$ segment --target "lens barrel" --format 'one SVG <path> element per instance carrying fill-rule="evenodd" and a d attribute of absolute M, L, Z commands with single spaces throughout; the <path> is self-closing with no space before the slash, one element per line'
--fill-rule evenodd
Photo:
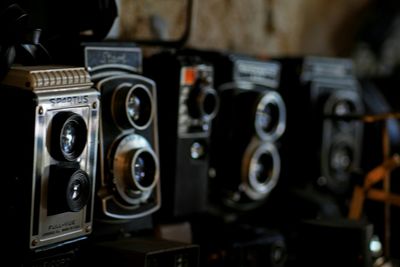
<path fill-rule="evenodd" d="M 76 113 L 70 112 L 58 112 L 53 118 L 51 122 L 51 126 L 49 129 L 50 133 L 49 134 L 50 140 L 49 145 L 50 145 L 49 149 L 50 153 L 55 159 L 65 161 L 74 161 L 81 155 L 83 151 L 86 146 L 87 140 L 87 129 L 86 124 L 82 117 Z"/>

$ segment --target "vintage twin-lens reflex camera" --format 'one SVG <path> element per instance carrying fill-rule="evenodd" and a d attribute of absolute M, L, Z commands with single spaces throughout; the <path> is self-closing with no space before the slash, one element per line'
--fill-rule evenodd
<path fill-rule="evenodd" d="M 351 60 L 336 58 L 307 57 L 294 59 L 282 59 L 282 93 L 286 102 L 288 111 L 288 133 L 283 142 L 285 146 L 285 177 L 289 187 L 304 188 L 314 188 L 315 194 L 304 194 L 305 198 L 309 203 L 308 207 L 315 207 L 329 213 L 337 199 L 345 205 L 345 197 L 351 188 L 352 176 L 359 171 L 360 167 L 363 127 L 359 116 L 364 113 L 363 101 L 359 84 L 354 74 Z M 315 202 L 324 198 L 329 203 L 328 196 L 332 197 L 333 202 L 327 205 Z M 329 193 L 318 196 L 318 192 L 324 192 Z M 337 216 L 332 213 L 328 216 Z M 307 213 L 303 211 L 303 215 Z"/>
<path fill-rule="evenodd" d="M 162 189 L 162 206 L 160 215 L 166 219 L 170 219 L 174 217 L 183 217 L 201 212 L 206 209 L 207 197 L 207 187 L 209 156 L 209 141 L 211 130 L 211 123 L 217 112 L 218 106 L 218 97 L 213 85 L 213 70 L 212 66 L 202 61 L 199 57 L 166 51 L 156 54 L 145 60 L 144 73 L 156 81 L 158 90 L 158 95 L 161 100 L 158 104 L 159 118 L 161 170 L 163 181 L 161 185 Z"/>
<path fill-rule="evenodd" d="M 102 109 L 101 107 L 99 162 L 98 182 L 96 188 L 96 217 L 100 220 L 116 220 L 121 222 L 143 217 L 152 213 L 160 207 L 159 168 L 156 93 L 155 83 L 149 79 L 140 74 L 142 67 L 142 54 L 139 48 L 122 44 L 115 45 L 102 43 L 87 43 L 84 48 L 85 56 L 85 64 L 96 87 L 101 93 Z"/>
<path fill-rule="evenodd" d="M 283 135 L 286 125 L 286 108 L 279 92 L 280 66 L 277 62 L 259 60 L 249 56 L 211 51 L 197 51 L 201 56 L 213 64 L 215 72 L 215 82 L 220 100 L 220 107 L 219 112 L 213 124 L 210 148 L 210 197 L 211 201 L 233 209 L 246 210 L 254 208 L 265 201 L 278 182 L 280 176 L 281 160 L 279 149 L 279 138 Z"/>
<path fill-rule="evenodd" d="M 0 108 L 3 114 L 3 122 L 7 129 L 3 129 L 0 134 L 4 143 L 2 147 L 3 155 L 0 165 L 2 170 L 2 180 L 4 184 L 4 191 L 0 197 L 5 208 L 3 212 L 3 224 L 5 228 L 6 257 L 12 257 L 9 262 L 19 264 L 28 263 L 41 257 L 48 257 L 47 251 L 52 251 L 63 246 L 67 247 L 83 239 L 92 232 L 93 201 L 95 182 L 98 138 L 99 94 L 92 86 L 89 75 L 84 68 L 73 68 L 49 66 L 25 67 L 14 66 L 8 73 L 0 85 L 0 96 L 4 101 Z"/>

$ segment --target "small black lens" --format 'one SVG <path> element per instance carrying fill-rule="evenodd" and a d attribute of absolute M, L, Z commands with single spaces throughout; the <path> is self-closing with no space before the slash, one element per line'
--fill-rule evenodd
<path fill-rule="evenodd" d="M 338 116 L 343 116 L 348 115 L 354 112 L 355 108 L 353 104 L 350 102 L 346 100 L 342 100 L 335 103 L 335 105 L 333 107 L 333 113 Z"/>
<path fill-rule="evenodd" d="M 207 92 L 205 96 L 204 95 L 203 106 L 203 110 L 205 114 L 210 116 L 216 112 L 218 103 L 217 95 L 215 93 L 211 92 Z"/>
<path fill-rule="evenodd" d="M 143 85 L 137 85 L 133 87 L 126 86 L 116 91 L 113 99 L 112 108 L 113 117 L 116 123 L 121 127 L 125 129 L 132 128 L 132 127 L 141 129 L 148 126 L 147 125 L 151 122 L 153 109 L 153 103 L 151 94 L 149 90 Z"/>
<path fill-rule="evenodd" d="M 82 170 L 72 167 L 66 167 L 54 165 L 50 167 L 48 190 L 48 211 L 49 215 L 59 214 L 65 212 L 77 212 L 83 209 L 87 204 L 89 199 L 91 184 L 89 176 Z"/>
<path fill-rule="evenodd" d="M 271 154 L 267 153 L 262 153 L 264 154 L 261 154 L 257 161 L 255 168 L 255 176 L 257 180 L 260 184 L 263 184 L 267 183 L 270 178 L 271 178 L 274 166 L 273 158 L 272 158 Z"/>
<path fill-rule="evenodd" d="M 76 138 L 76 130 L 77 126 L 75 121 L 68 121 L 64 126 L 61 133 L 61 147 L 62 151 L 66 154 L 71 154 L 74 150 Z"/>
<path fill-rule="evenodd" d="M 262 109 L 257 112 L 256 117 L 256 123 L 264 132 L 269 133 L 275 130 L 279 122 L 279 110 L 278 106 L 274 103 L 270 102 L 265 105 Z"/>
<path fill-rule="evenodd" d="M 66 195 L 67 203 L 69 210 L 75 212 L 81 210 L 87 203 L 90 193 L 90 182 L 89 178 L 85 172 L 81 170 L 78 170 L 72 174 L 66 189 Z"/>
<path fill-rule="evenodd" d="M 198 119 L 202 119 L 204 117 L 213 118 L 216 114 L 218 106 L 218 96 L 213 88 L 204 86 L 199 80 L 190 91 L 188 97 L 186 104 L 187 104 L 188 111 L 191 117 Z"/>
<path fill-rule="evenodd" d="M 86 124 L 82 117 L 76 113 L 70 112 L 60 112 L 55 115 L 52 120 L 51 127 L 49 127 L 50 135 L 50 143 L 49 141 L 50 148 L 50 152 L 53 157 L 58 160 L 62 160 L 73 161 L 81 155 L 86 145 L 87 139 L 87 131 Z"/>
<path fill-rule="evenodd" d="M 152 154 L 148 152 L 141 152 L 136 158 L 133 164 L 133 177 L 137 183 L 141 186 L 146 188 L 147 187 L 151 186 L 156 178 L 156 163 Z"/>
<path fill-rule="evenodd" d="M 136 95 L 132 94 L 129 98 L 127 104 L 127 112 L 132 121 L 137 121 L 140 119 L 141 115 L 141 102 L 139 98 Z"/>
<path fill-rule="evenodd" d="M 143 87 L 137 87 L 133 90 L 132 90 L 128 96 L 127 102 L 126 111 L 130 119 L 134 124 L 135 126 L 139 127 L 143 127 L 148 124 L 151 119 L 152 111 L 152 102 L 151 97 L 148 91 Z"/>
<path fill-rule="evenodd" d="M 330 165 L 332 170 L 339 173 L 342 172 L 346 172 L 350 170 L 353 160 L 353 151 L 351 147 L 347 144 L 343 143 L 339 143 L 337 144 L 333 144 L 333 147 L 331 148 L 330 159 Z"/>

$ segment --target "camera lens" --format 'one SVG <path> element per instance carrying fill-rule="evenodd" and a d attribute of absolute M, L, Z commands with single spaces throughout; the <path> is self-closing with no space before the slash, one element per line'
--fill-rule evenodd
<path fill-rule="evenodd" d="M 255 130 L 259 137 L 263 140 L 275 140 L 281 136 L 285 130 L 286 126 L 286 109 L 283 101 L 280 95 L 276 92 L 271 91 L 265 94 L 258 103 L 255 115 Z"/>
<path fill-rule="evenodd" d="M 135 160 L 133 163 L 133 175 L 134 179 L 140 186 L 145 188 L 151 186 L 153 183 L 155 178 L 156 172 L 156 163 L 152 154 L 147 151 L 143 151 L 137 155 Z"/>
<path fill-rule="evenodd" d="M 214 118 L 217 112 L 218 108 L 218 103 L 219 101 L 218 96 L 215 90 L 207 84 L 204 84 L 200 79 L 194 86 L 190 92 L 188 97 L 187 104 L 188 110 L 191 117 L 199 119 L 201 118 L 206 119 L 210 119 Z"/>
<path fill-rule="evenodd" d="M 273 165 L 273 159 L 270 153 L 264 153 L 259 156 L 259 157 L 254 167 L 254 174 L 258 183 L 262 184 L 266 184 L 271 177 L 271 175 L 273 171 L 274 166 Z"/>
<path fill-rule="evenodd" d="M 333 113 L 338 116 L 343 116 L 348 115 L 354 112 L 355 109 L 354 104 L 346 100 L 341 100 L 334 104 L 333 109 Z"/>
<path fill-rule="evenodd" d="M 68 183 L 66 193 L 67 191 L 67 197 L 66 197 L 69 210 L 75 212 L 81 210 L 87 203 L 90 193 L 90 183 L 89 178 L 85 172 L 81 170 L 76 170 L 71 176 Z"/>
<path fill-rule="evenodd" d="M 91 184 L 89 177 L 84 171 L 76 168 L 57 166 L 54 165 L 50 167 L 50 173 L 48 191 L 48 214 L 58 214 L 64 212 L 78 212 L 87 205 L 89 199 Z"/>
<path fill-rule="evenodd" d="M 270 132 L 274 130 L 279 122 L 279 110 L 278 106 L 274 103 L 267 103 L 264 107 L 263 109 L 257 111 L 256 120 L 256 122 L 264 132 Z"/>
<path fill-rule="evenodd" d="M 52 120 L 51 127 L 49 127 L 50 135 L 49 149 L 51 154 L 55 159 L 60 160 L 74 161 L 81 155 L 86 145 L 87 139 L 87 129 L 86 124 L 82 117 L 76 113 L 70 112 L 60 112 L 55 115 Z"/>
<path fill-rule="evenodd" d="M 330 152 L 330 164 L 331 170 L 337 173 L 342 173 L 347 172 L 350 170 L 353 160 L 353 150 L 350 144 L 344 143 L 345 142 L 341 142 L 339 143 L 333 144 L 333 145 Z"/>
<path fill-rule="evenodd" d="M 153 103 L 151 94 L 148 88 L 141 84 L 138 84 L 132 87 L 130 86 L 123 86 L 114 92 L 112 103 L 112 111 L 113 117 L 117 124 L 121 127 L 125 129 L 131 128 L 144 129 L 150 125 L 153 114 Z"/>
<path fill-rule="evenodd" d="M 64 126 L 61 133 L 61 147 L 62 151 L 66 154 L 70 154 L 73 152 L 75 144 L 76 138 L 76 126 L 74 121 L 68 121 Z"/>
<path fill-rule="evenodd" d="M 210 117 L 213 117 L 217 110 L 218 101 L 218 97 L 214 89 L 209 88 L 209 89 L 205 91 L 202 102 L 202 107 L 204 114 Z"/>
<path fill-rule="evenodd" d="M 137 121 L 140 119 L 141 107 L 141 102 L 139 98 L 135 95 L 133 94 L 129 96 L 127 103 L 127 112 L 132 121 Z"/>
<path fill-rule="evenodd" d="M 159 174 L 159 167 L 158 158 L 146 139 L 140 135 L 130 134 L 117 141 L 113 161 L 113 166 L 114 180 L 117 191 L 124 202 L 134 205 L 146 200 L 150 195 L 158 180 Z"/>
<path fill-rule="evenodd" d="M 252 142 L 245 151 L 242 170 L 245 176 L 241 179 L 246 183 L 245 192 L 250 199 L 257 200 L 265 198 L 275 186 L 279 177 L 280 171 L 280 157 L 278 151 L 273 143 L 266 143 Z"/>

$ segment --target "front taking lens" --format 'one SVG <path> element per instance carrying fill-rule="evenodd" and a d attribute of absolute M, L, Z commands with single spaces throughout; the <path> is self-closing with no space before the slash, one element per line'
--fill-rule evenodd
<path fill-rule="evenodd" d="M 114 184 L 120 200 L 131 205 L 135 205 L 142 201 L 147 200 L 151 195 L 157 183 L 159 175 L 159 166 L 158 157 L 152 148 L 148 140 L 141 135 L 132 134 L 128 134 L 116 142 L 114 151 L 112 169 L 113 167 Z"/>
<path fill-rule="evenodd" d="M 91 184 L 89 176 L 82 170 L 72 167 L 66 167 L 54 165 L 50 167 L 48 190 L 48 207 L 47 207 L 49 215 L 59 214 L 65 212 L 77 212 L 83 209 L 87 204 L 89 200 Z"/>
<path fill-rule="evenodd" d="M 148 152 L 145 151 L 138 154 L 133 164 L 133 177 L 138 184 L 143 187 L 148 187 L 152 185 L 155 179 L 156 171 L 156 163 L 154 159 L 153 155 Z"/>

